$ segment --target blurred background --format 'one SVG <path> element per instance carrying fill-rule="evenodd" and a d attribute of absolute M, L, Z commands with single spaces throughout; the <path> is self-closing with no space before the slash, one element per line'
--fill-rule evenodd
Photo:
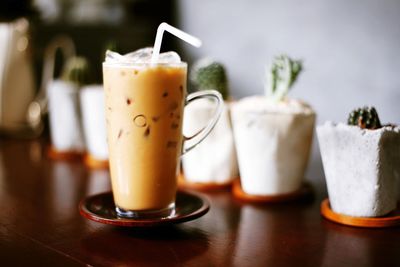
<path fill-rule="evenodd" d="M 290 95 L 308 101 L 317 111 L 319 124 L 327 120 L 345 121 L 349 112 L 354 108 L 365 105 L 375 105 L 383 122 L 400 123 L 400 52 L 400 0 L 338 0 L 334 1 L 322 0 L 297 1 L 283 0 L 255 0 L 251 1 L 237 0 L 161 0 L 2 0 L 0 4 L 0 21 L 9 21 L 21 16 L 27 17 L 30 22 L 31 51 L 35 85 L 39 88 L 45 46 L 56 35 L 67 34 L 74 40 L 78 54 L 87 57 L 94 68 L 92 80 L 101 84 L 101 63 L 104 57 L 104 49 L 110 43 L 115 43 L 118 51 L 124 53 L 153 44 L 157 27 L 160 22 L 165 21 L 200 38 L 204 45 L 199 49 L 193 48 L 167 35 L 164 39 L 162 50 L 177 50 L 183 59 L 189 63 L 206 56 L 211 57 L 226 65 L 231 93 L 235 99 L 255 94 L 262 94 L 265 80 L 265 69 L 275 54 L 284 53 L 303 60 L 304 70 Z M 318 145 L 315 138 L 312 158 L 308 176 L 319 181 L 323 177 Z"/>

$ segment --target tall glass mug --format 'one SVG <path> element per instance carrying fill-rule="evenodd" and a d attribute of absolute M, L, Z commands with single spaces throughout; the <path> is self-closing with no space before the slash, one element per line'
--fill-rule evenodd
<path fill-rule="evenodd" d="M 133 58 L 123 60 L 123 56 L 109 51 L 107 57 L 114 56 L 114 60 L 106 60 L 103 64 L 103 78 L 104 82 L 107 131 L 112 188 L 117 214 L 122 217 L 145 218 L 173 216 L 177 189 L 177 173 L 179 169 L 180 156 L 190 150 L 205 138 L 213 128 L 218 119 L 222 109 L 222 100 L 219 93 L 211 90 L 193 93 L 186 98 L 187 64 L 180 61 L 153 64 Z M 205 128 L 195 135 L 189 138 L 182 136 L 182 124 L 185 105 L 194 100 L 203 97 L 214 98 L 217 104 L 216 112 L 214 117 Z"/>

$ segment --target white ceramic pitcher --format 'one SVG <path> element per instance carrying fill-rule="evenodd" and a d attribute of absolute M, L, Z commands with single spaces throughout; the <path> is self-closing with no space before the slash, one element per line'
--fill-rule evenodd
<path fill-rule="evenodd" d="M 12 133 L 19 131 L 28 127 L 27 117 L 26 116 L 29 104 L 33 101 L 35 88 L 32 67 L 32 60 L 30 56 L 29 23 L 27 19 L 23 18 L 18 19 L 10 22 L 4 22 L 0 23 L 0 131 Z"/>

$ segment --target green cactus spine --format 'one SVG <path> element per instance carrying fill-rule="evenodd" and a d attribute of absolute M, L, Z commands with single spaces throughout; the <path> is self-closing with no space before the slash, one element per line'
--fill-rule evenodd
<path fill-rule="evenodd" d="M 378 114 L 375 108 L 374 107 L 370 107 L 364 106 L 366 107 L 356 109 L 352 111 L 349 115 L 348 120 L 348 124 L 350 125 L 354 125 L 358 126 L 363 129 L 374 129 L 381 128 L 382 126 L 380 122 Z"/>
<path fill-rule="evenodd" d="M 229 95 L 228 83 L 226 71 L 224 67 L 221 63 L 208 59 L 202 59 L 194 64 L 191 74 L 191 80 L 196 87 L 200 90 L 213 89 L 219 91 L 225 100 L 228 99 Z"/>
<path fill-rule="evenodd" d="M 72 58 L 68 59 L 63 69 L 62 73 L 61 78 L 66 81 L 72 82 L 80 86 L 87 84 L 90 82 L 89 65 L 88 61 L 83 57 L 70 57 Z"/>
<path fill-rule="evenodd" d="M 299 60 L 294 60 L 286 55 L 281 55 L 275 57 L 270 68 L 267 71 L 267 79 L 268 81 L 265 88 L 265 92 L 267 97 L 275 100 L 280 101 L 284 99 L 292 86 L 297 79 L 302 69 L 302 62 Z"/>

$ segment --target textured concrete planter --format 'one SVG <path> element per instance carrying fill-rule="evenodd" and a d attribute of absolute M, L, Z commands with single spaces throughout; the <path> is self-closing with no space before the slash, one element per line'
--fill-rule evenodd
<path fill-rule="evenodd" d="M 213 183 L 222 184 L 231 182 L 234 178 L 238 177 L 238 169 L 234 142 L 229 113 L 229 103 L 225 102 L 224 109 L 218 122 L 213 130 L 205 140 L 194 149 L 182 157 L 182 165 L 185 178 L 187 181 L 197 183 Z M 215 104 L 207 100 L 194 102 L 185 109 L 184 122 L 183 126 L 185 135 L 190 136 L 194 134 L 202 128 L 213 117 L 215 110 Z"/>
<path fill-rule="evenodd" d="M 352 216 L 365 217 L 372 217 L 384 215 L 395 209 L 398 196 L 398 192 L 400 175 L 400 128 L 396 127 L 385 127 L 375 130 L 362 129 L 357 126 L 351 126 L 340 123 L 336 124 L 327 121 L 324 125 L 317 127 L 317 132 L 326 179 L 331 208 L 338 213 Z"/>
<path fill-rule="evenodd" d="M 83 87 L 80 91 L 80 99 L 82 115 L 82 121 L 84 132 L 85 139 L 88 152 L 92 157 L 98 160 L 108 160 L 108 150 L 106 136 L 106 132 L 104 94 L 103 85 L 92 85 Z"/>
<path fill-rule="evenodd" d="M 268 103 L 264 97 L 248 97 L 234 104 L 231 110 L 233 127 L 242 187 L 243 191 L 248 194 L 259 195 L 270 195 L 288 193 L 298 190 L 302 184 L 309 157 L 315 120 L 315 113 L 310 107 L 297 101 L 293 101 L 277 104 Z"/>
<path fill-rule="evenodd" d="M 53 80 L 48 86 L 47 91 L 49 106 L 50 132 L 52 144 L 57 151 L 62 152 L 84 152 L 85 146 L 81 125 L 81 121 L 79 99 L 79 90 L 74 84 L 59 80 Z"/>

